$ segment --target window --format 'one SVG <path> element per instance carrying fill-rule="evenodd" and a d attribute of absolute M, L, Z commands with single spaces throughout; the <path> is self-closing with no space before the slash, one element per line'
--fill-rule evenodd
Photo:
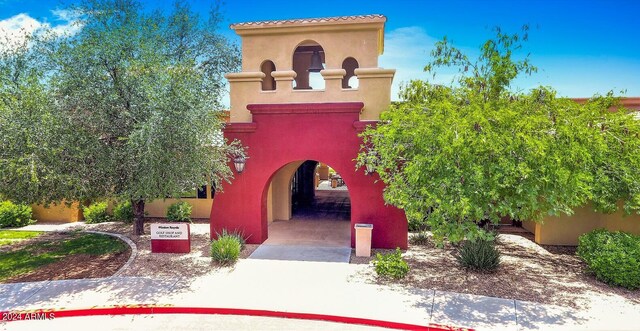
<path fill-rule="evenodd" d="M 342 69 L 346 70 L 346 73 L 342 80 L 342 88 L 347 89 L 353 88 L 357 88 L 359 84 L 357 76 L 355 75 L 355 71 L 359 66 L 357 61 L 353 57 L 349 57 L 344 60 L 342 64 Z"/>

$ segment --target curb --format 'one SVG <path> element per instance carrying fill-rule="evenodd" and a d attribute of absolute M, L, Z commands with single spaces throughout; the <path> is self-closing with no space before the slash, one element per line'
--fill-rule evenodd
<path fill-rule="evenodd" d="M 132 240 L 125 236 L 120 234 L 112 233 L 97 231 L 82 231 L 88 233 L 106 235 L 110 236 L 115 237 L 127 243 L 131 247 L 131 252 L 130 256 L 125 264 L 112 275 L 106 278 L 119 277 L 123 272 L 126 269 L 132 264 L 134 260 L 137 255 L 137 246 Z"/>
<path fill-rule="evenodd" d="M 440 331 L 473 331 L 473 329 L 455 327 L 435 324 L 421 325 L 353 317 L 320 314 L 277 311 L 234 308 L 175 307 L 145 305 L 128 305 L 111 307 L 82 309 L 45 309 L 11 312 L 0 312 L 4 322 L 27 320 L 47 320 L 68 317 L 119 315 L 175 314 L 197 314 L 250 316 L 320 321 L 387 328 L 401 330 Z"/>

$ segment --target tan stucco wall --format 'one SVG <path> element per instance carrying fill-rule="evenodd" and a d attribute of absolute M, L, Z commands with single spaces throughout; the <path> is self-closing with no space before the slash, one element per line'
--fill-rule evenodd
<path fill-rule="evenodd" d="M 522 227 L 528 231 L 532 233 L 535 233 L 536 225 L 536 223 L 531 221 L 523 221 L 522 223 Z"/>
<path fill-rule="evenodd" d="M 297 161 L 288 164 L 279 170 L 273 177 L 270 186 L 270 199 L 268 199 L 268 215 L 272 215 L 269 221 L 278 220 L 291 220 L 291 181 L 294 174 L 297 169 L 304 161 Z"/>
<path fill-rule="evenodd" d="M 319 175 L 319 179 L 322 180 L 328 180 L 329 176 L 329 169 L 328 165 L 321 163 L 317 170 Z"/>
<path fill-rule="evenodd" d="M 213 200 L 211 199 L 181 198 L 183 199 L 161 199 L 145 204 L 145 211 L 148 217 L 166 217 L 166 212 L 168 207 L 172 204 L 179 201 L 184 201 L 188 203 L 192 206 L 192 213 L 191 218 L 209 218 L 210 216 L 212 205 Z"/>
<path fill-rule="evenodd" d="M 251 113 L 245 108 L 249 104 L 307 103 L 338 102 L 364 102 L 364 107 L 359 120 L 378 120 L 381 112 L 389 108 L 391 96 L 391 86 L 395 70 L 376 68 L 360 68 L 355 70 L 359 83 L 358 88 L 350 89 L 342 89 L 341 84 L 343 75 L 337 75 L 327 70 L 322 71 L 326 84 L 325 90 L 293 90 L 292 83 L 296 73 L 290 70 L 284 71 L 276 71 L 271 74 L 276 78 L 277 86 L 275 91 L 262 91 L 261 82 L 265 75 L 261 72 L 248 72 L 229 74 L 225 75 L 230 82 L 231 96 L 231 122 L 252 122 Z M 332 74 L 328 78 L 326 73 Z"/>
<path fill-rule="evenodd" d="M 548 217 L 544 219 L 542 224 L 539 223 L 535 224 L 535 241 L 540 244 L 555 245 L 577 245 L 579 236 L 583 234 L 599 228 L 605 228 L 612 231 L 623 231 L 635 234 L 640 235 L 640 215 L 635 214 L 624 217 L 622 210 L 612 214 L 603 214 L 594 212 L 592 206 L 588 205 L 587 206 L 576 209 L 574 214 L 570 216 Z"/>
<path fill-rule="evenodd" d="M 230 84 L 231 113 L 229 122 L 252 122 L 252 115 L 246 108 L 247 104 L 274 103 L 364 102 L 364 108 L 360 116 L 361 120 L 379 120 L 379 114 L 389 106 L 391 85 L 395 70 L 378 68 L 378 57 L 383 51 L 385 17 L 380 17 L 361 18 L 327 21 L 318 20 L 312 23 L 270 23 L 250 25 L 239 24 L 231 26 L 242 38 L 242 72 L 226 74 Z M 306 78 L 307 71 L 301 71 L 300 66 L 308 68 L 308 59 L 306 54 L 294 67 L 294 53 L 297 47 L 301 46 L 318 45 L 322 46 L 325 63 L 321 73 L 325 83 L 325 89 L 305 90 L 293 90 L 292 85 L 297 76 L 296 69 Z M 359 68 L 354 71 L 359 83 L 357 88 L 342 89 L 342 79 L 346 74 L 346 70 L 342 69 L 343 60 L 350 57 L 358 62 Z M 270 74 L 276 81 L 276 91 L 262 91 L 262 79 L 270 79 L 260 69 L 265 60 L 271 60 L 277 69 Z M 299 82 L 301 86 L 307 85 L 304 77 Z"/>
<path fill-rule="evenodd" d="M 338 28 L 330 27 L 317 27 L 313 29 L 298 27 L 294 27 L 285 31 L 275 29 L 268 34 L 248 34 L 252 33 L 260 33 L 260 30 L 248 31 L 236 29 L 237 33 L 242 36 L 242 71 L 260 71 L 260 67 L 264 60 L 272 60 L 277 68 L 293 68 L 293 54 L 296 48 L 301 45 L 318 44 L 324 49 L 325 69 L 336 69 L 341 68 L 343 60 L 350 56 L 356 59 L 361 67 L 374 68 L 378 66 L 379 45 L 378 41 L 380 30 L 384 28 L 384 23 L 371 23 L 369 24 L 342 24 Z"/>
<path fill-rule="evenodd" d="M 41 222 L 75 222 L 83 220 L 83 214 L 78 202 L 75 202 L 68 207 L 65 203 L 56 204 L 52 204 L 45 208 L 43 205 L 32 205 L 33 218 Z"/>
<path fill-rule="evenodd" d="M 148 217 L 166 217 L 166 210 L 172 204 L 179 201 L 185 201 L 192 205 L 192 213 L 191 218 L 210 218 L 212 204 L 211 193 L 211 187 L 207 186 L 207 199 L 190 198 L 172 199 L 158 199 L 145 204 L 145 211 Z M 33 214 L 33 218 L 41 222 L 76 222 L 84 219 L 81 209 L 78 202 L 74 202 L 69 208 L 64 203 L 60 204 L 52 204 L 46 208 L 41 205 L 32 205 Z M 107 211 L 112 214 L 115 201 L 108 201 Z"/>
<path fill-rule="evenodd" d="M 273 204 L 273 186 L 271 182 L 268 189 L 267 200 L 267 206 L 272 206 Z M 268 223 L 274 222 L 273 221 L 273 208 L 269 207 L 267 209 L 267 219 Z"/>

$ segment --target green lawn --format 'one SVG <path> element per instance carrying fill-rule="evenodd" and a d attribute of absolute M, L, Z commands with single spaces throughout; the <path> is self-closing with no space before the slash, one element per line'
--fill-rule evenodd
<path fill-rule="evenodd" d="M 119 239 L 109 236 L 97 234 L 91 234 L 75 233 L 69 235 L 68 239 L 36 243 L 29 245 L 18 251 L 0 254 L 0 282 L 8 278 L 35 270 L 39 267 L 55 262 L 66 256 L 76 254 L 87 254 L 96 256 L 105 254 L 122 252 L 127 250 L 128 246 Z"/>
<path fill-rule="evenodd" d="M 18 231 L 0 230 L 0 246 L 6 245 L 14 243 L 18 241 L 24 240 L 36 237 L 44 233 L 40 231 Z"/>

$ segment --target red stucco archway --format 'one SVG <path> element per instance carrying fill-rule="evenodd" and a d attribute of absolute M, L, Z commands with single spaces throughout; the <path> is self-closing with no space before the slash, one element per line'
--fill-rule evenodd
<path fill-rule="evenodd" d="M 283 165 L 300 160 L 321 160 L 333 166 L 349 184 L 351 204 L 351 243 L 354 247 L 354 223 L 370 223 L 374 225 L 372 244 L 374 248 L 407 248 L 407 222 L 403 211 L 385 204 L 382 195 L 383 185 L 375 175 L 367 177 L 363 170 L 355 170 L 355 160 L 362 140 L 357 136 L 369 122 L 359 121 L 359 114 L 363 107 L 362 102 L 346 102 L 342 103 L 276 104 L 253 104 L 246 106 L 252 113 L 253 123 L 229 123 L 223 134 L 228 140 L 239 139 L 248 149 L 249 158 L 244 172 L 240 174 L 230 183 L 223 184 L 223 192 L 216 194 L 211 211 L 211 236 L 223 229 L 243 231 L 249 243 L 263 243 L 267 238 L 267 196 L 265 192 L 273 176 Z"/>

